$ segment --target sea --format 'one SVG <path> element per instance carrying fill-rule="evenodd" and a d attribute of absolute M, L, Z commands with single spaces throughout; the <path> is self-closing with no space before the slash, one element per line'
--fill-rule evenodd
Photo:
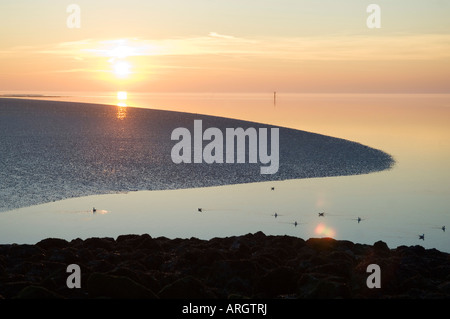
<path fill-rule="evenodd" d="M 261 231 L 267 235 L 283 235 L 303 238 L 326 237 L 366 244 L 383 241 L 391 248 L 414 245 L 450 252 L 450 230 L 445 229 L 450 220 L 450 94 L 304 94 L 277 92 L 257 93 L 172 93 L 94 92 L 0 92 L 0 243 L 35 243 L 45 238 L 56 237 L 68 240 L 92 237 L 116 237 L 122 234 L 148 234 L 154 237 L 210 239 L 216 237 L 238 236 Z M 169 157 L 174 143 L 169 134 L 177 127 L 192 128 L 194 119 L 202 119 L 205 127 L 215 127 L 224 130 L 228 127 L 280 127 L 280 168 L 276 175 L 259 174 L 260 164 L 174 164 Z"/>

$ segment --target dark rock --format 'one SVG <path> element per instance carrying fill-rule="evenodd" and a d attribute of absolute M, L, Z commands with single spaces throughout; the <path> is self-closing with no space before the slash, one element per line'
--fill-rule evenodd
<path fill-rule="evenodd" d="M 69 242 L 69 244 L 71 247 L 80 248 L 83 244 L 83 240 L 81 238 L 77 238 L 72 240 Z"/>
<path fill-rule="evenodd" d="M 36 255 L 40 256 L 44 255 L 42 249 L 38 247 L 38 246 L 25 244 L 21 245 L 14 244 L 10 246 L 7 254 L 11 257 L 13 257 L 23 259 L 29 259 Z"/>
<path fill-rule="evenodd" d="M 43 275 L 46 271 L 46 268 L 44 264 L 40 262 L 32 262 L 24 261 L 26 262 L 19 263 L 12 268 L 12 272 L 16 273 L 20 273 L 24 275 L 24 279 L 31 282 L 38 282 Z"/>
<path fill-rule="evenodd" d="M 214 295 L 206 289 L 205 285 L 199 280 L 191 276 L 187 276 L 176 281 L 162 288 L 158 295 L 162 299 L 203 299 L 214 298 Z"/>
<path fill-rule="evenodd" d="M 154 239 L 149 236 L 147 238 L 145 235 L 136 247 L 138 249 L 142 249 L 149 250 L 152 252 L 156 252 L 161 250 L 161 246 L 159 245 L 158 241 Z"/>
<path fill-rule="evenodd" d="M 298 284 L 299 288 L 298 293 L 300 298 L 328 299 L 343 298 L 349 298 L 351 294 L 350 289 L 346 282 L 343 282 L 340 278 L 331 276 L 324 276 L 320 274 L 303 274 Z"/>
<path fill-rule="evenodd" d="M 351 265 L 352 267 L 355 262 L 355 254 L 351 251 L 347 249 L 345 250 L 341 250 L 333 251 L 328 254 L 328 259 L 329 261 L 339 265 L 342 263 L 346 263 Z"/>
<path fill-rule="evenodd" d="M 109 275 L 118 277 L 118 276 L 122 277 L 126 277 L 136 282 L 140 282 L 140 277 L 138 272 L 131 269 L 125 266 L 119 266 L 107 273 Z"/>
<path fill-rule="evenodd" d="M 47 273 L 42 275 L 41 283 L 40 285 L 52 291 L 56 291 L 62 288 L 66 290 L 66 282 L 67 278 L 70 274 L 66 272 L 67 268 L 67 266 L 62 264 L 58 267 L 54 268 L 55 267 L 47 268 L 46 266 Z M 83 275 L 81 278 L 83 279 Z"/>
<path fill-rule="evenodd" d="M 4 283 L 2 289 L 4 290 L 0 293 L 6 297 L 4 298 L 13 298 L 23 289 L 34 284 L 33 282 L 22 280 L 17 280 L 17 282 L 15 277 L 13 280 Z"/>
<path fill-rule="evenodd" d="M 339 248 L 343 250 L 350 250 L 350 251 L 354 249 L 355 244 L 353 242 L 346 240 L 340 240 L 339 243 Z"/>
<path fill-rule="evenodd" d="M 251 250 L 248 244 L 247 245 L 248 239 L 239 237 L 234 240 L 230 247 L 230 250 L 234 251 L 236 256 L 245 258 L 245 257 L 250 255 L 251 254 Z"/>
<path fill-rule="evenodd" d="M 270 271 L 260 279 L 258 290 L 262 293 L 262 297 L 271 298 L 284 294 L 290 294 L 296 291 L 297 274 L 292 268 L 288 267 L 279 267 Z"/>
<path fill-rule="evenodd" d="M 89 277 L 87 283 L 89 297 L 96 298 L 130 299 L 154 299 L 158 297 L 153 292 L 142 285 L 124 276 L 116 276 L 99 273 L 92 273 Z"/>
<path fill-rule="evenodd" d="M 69 244 L 69 242 L 63 239 L 55 238 L 49 238 L 42 240 L 37 243 L 36 242 L 36 246 L 41 248 L 45 250 L 54 249 L 61 249 L 67 247 Z"/>
<path fill-rule="evenodd" d="M 28 286 L 23 289 L 17 294 L 16 299 L 59 299 L 63 297 L 43 287 L 39 286 L 35 286 L 31 285 L 32 286 Z"/>
<path fill-rule="evenodd" d="M 95 248 L 99 248 L 107 250 L 112 250 L 115 243 L 115 239 L 107 237 L 103 238 L 93 237 L 95 238 L 90 238 L 86 239 L 83 243 L 83 246 L 90 249 Z"/>
<path fill-rule="evenodd" d="M 450 281 L 445 281 L 447 282 L 444 282 L 438 285 L 438 288 L 441 293 L 445 295 L 450 296 Z"/>
<path fill-rule="evenodd" d="M 115 267 L 115 265 L 103 259 L 92 259 L 86 263 L 86 266 L 94 272 L 97 272 L 106 273 L 114 269 Z"/>
<path fill-rule="evenodd" d="M 321 251 L 328 251 L 333 249 L 336 247 L 338 243 L 336 239 L 325 237 L 327 238 L 311 238 L 306 241 L 306 244 L 316 250 Z"/>
<path fill-rule="evenodd" d="M 127 235 L 119 235 L 116 240 L 118 244 L 126 244 L 131 245 L 137 240 L 139 240 L 140 236 L 141 235 L 133 234 L 129 234 Z"/>
<path fill-rule="evenodd" d="M 386 243 L 382 241 L 378 241 L 374 243 L 373 248 L 376 253 L 382 255 L 388 255 L 390 252 L 390 250 Z"/>
<path fill-rule="evenodd" d="M 345 278 L 350 278 L 353 272 L 353 268 L 351 264 L 349 262 L 345 261 L 341 261 L 338 263 L 328 262 L 324 264 L 316 266 L 310 268 L 310 272 L 325 274 L 332 275 Z"/>
<path fill-rule="evenodd" d="M 150 235 L 146 234 L 141 235 L 122 235 L 118 236 L 116 242 L 121 247 L 128 247 L 134 250 L 142 249 L 147 250 L 157 251 L 161 249 L 161 248 L 157 240 L 153 239 Z"/>
<path fill-rule="evenodd" d="M 149 255 L 142 260 L 143 265 L 149 270 L 154 270 L 159 269 L 164 262 L 164 259 L 162 255 L 158 254 L 151 254 L 153 255 Z"/>
<path fill-rule="evenodd" d="M 230 278 L 238 277 L 247 280 L 251 280 L 259 275 L 259 270 L 256 264 L 249 260 L 220 260 L 211 265 L 210 272 L 208 278 L 208 282 L 214 283 L 218 285 L 225 286 Z"/>
<path fill-rule="evenodd" d="M 50 254 L 49 252 L 48 255 L 49 255 L 48 260 L 51 261 L 67 264 L 68 265 L 74 263 L 80 263 L 80 258 L 76 252 L 76 251 L 72 249 L 65 248 L 63 249 L 53 249 Z"/>
<path fill-rule="evenodd" d="M 150 235 L 124 235 L 117 238 L 91 238 L 84 240 L 78 238 L 69 242 L 55 238 L 44 239 L 35 245 L 0 245 L 0 295 L 6 298 L 62 297 L 67 298 L 157 298 L 156 292 L 160 292 L 162 298 L 227 298 L 231 296 L 241 298 L 391 298 L 450 298 L 450 254 L 418 246 L 400 246 L 392 250 L 382 241 L 367 245 L 329 238 L 311 238 L 307 240 L 289 236 L 269 236 L 259 233 L 207 240 L 158 237 L 153 239 Z M 67 266 L 73 263 L 81 266 L 82 289 L 67 289 Z M 381 289 L 368 289 L 366 281 L 369 275 L 366 268 L 371 264 L 378 264 L 381 270 Z"/>
<path fill-rule="evenodd" d="M 269 271 L 276 268 L 280 266 L 280 260 L 273 255 L 269 253 L 265 252 L 264 251 L 262 255 L 255 255 L 251 257 L 252 261 L 257 264 L 264 269 L 264 270 Z M 286 264 L 286 266 L 290 266 L 288 265 Z"/>

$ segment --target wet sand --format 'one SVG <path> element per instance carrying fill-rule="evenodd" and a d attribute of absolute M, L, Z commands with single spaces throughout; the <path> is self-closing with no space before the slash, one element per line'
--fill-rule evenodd
<path fill-rule="evenodd" d="M 172 131 L 179 127 L 193 129 L 194 119 L 201 119 L 204 128 L 215 127 L 225 132 L 227 128 L 270 128 L 274 126 L 257 123 L 196 114 L 116 106 L 66 102 L 1 98 L 0 103 L 0 150 L 2 157 L 0 164 L 0 212 L 63 199 L 90 195 L 107 194 L 140 190 L 161 190 L 225 185 L 266 181 L 363 174 L 389 169 L 395 163 L 389 154 L 352 141 L 281 127 L 280 132 L 279 172 L 271 175 L 260 174 L 260 164 L 205 164 L 174 164 L 170 156 L 175 141 L 170 140 Z"/>

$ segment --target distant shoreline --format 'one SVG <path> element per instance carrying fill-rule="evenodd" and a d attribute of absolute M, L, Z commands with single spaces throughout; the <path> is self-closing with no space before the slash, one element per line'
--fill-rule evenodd
<path fill-rule="evenodd" d="M 65 96 L 55 95 L 51 95 L 33 94 L 2 94 L 1 96 L 0 94 L 0 98 L 60 98 Z"/>

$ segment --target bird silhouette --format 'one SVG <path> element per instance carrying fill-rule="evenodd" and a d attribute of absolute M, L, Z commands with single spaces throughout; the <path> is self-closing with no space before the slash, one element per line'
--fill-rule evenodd
<path fill-rule="evenodd" d="M 357 217 L 355 220 L 359 223 L 364 220 L 366 220 L 360 217 Z"/>

